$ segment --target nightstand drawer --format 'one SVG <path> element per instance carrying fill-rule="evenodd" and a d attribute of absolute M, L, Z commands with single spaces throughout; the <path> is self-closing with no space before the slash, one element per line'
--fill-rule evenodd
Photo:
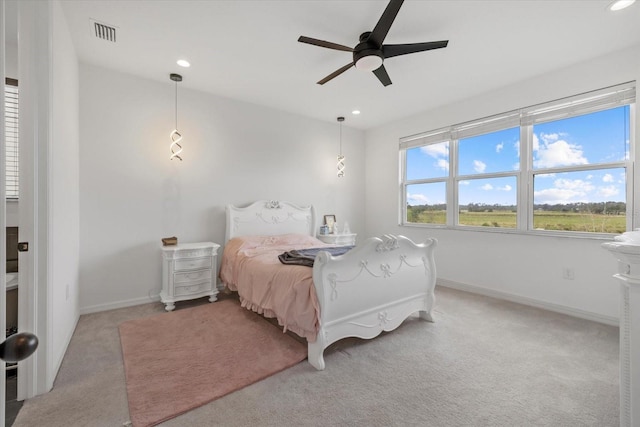
<path fill-rule="evenodd" d="M 174 274 L 174 283 L 177 285 L 181 283 L 186 283 L 198 281 L 205 279 L 207 280 L 211 278 L 211 269 L 203 269 L 205 270 L 200 270 L 183 272 Z"/>
<path fill-rule="evenodd" d="M 204 297 L 209 297 L 209 302 L 216 302 L 219 291 L 217 287 L 217 252 L 221 245 L 211 242 L 198 242 L 167 246 L 162 246 L 162 289 L 160 293 L 160 300 L 165 306 L 165 311 L 171 311 L 175 309 L 175 302 L 189 300 Z"/>
<path fill-rule="evenodd" d="M 195 294 L 209 290 L 212 288 L 210 279 L 201 283 L 197 284 L 193 284 L 186 286 L 176 286 L 174 295 L 176 297 L 188 295 Z"/>
<path fill-rule="evenodd" d="M 193 270 L 211 268 L 212 266 L 212 257 L 207 257 L 205 258 L 185 259 L 177 260 L 175 261 L 174 270 L 175 271 Z"/>
<path fill-rule="evenodd" d="M 335 234 L 321 235 L 317 235 L 317 238 L 325 243 L 331 244 L 336 246 L 340 246 L 355 245 L 356 243 L 356 239 L 357 233 L 350 233 L 348 234 Z"/>

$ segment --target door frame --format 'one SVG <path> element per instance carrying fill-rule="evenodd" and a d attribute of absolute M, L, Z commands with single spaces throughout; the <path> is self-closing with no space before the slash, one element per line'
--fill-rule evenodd
<path fill-rule="evenodd" d="M 48 275 L 49 271 L 48 258 L 48 202 L 49 152 L 51 133 L 51 60 L 52 2 L 29 2 L 19 1 L 18 6 L 18 25 L 19 33 L 18 56 L 18 79 L 20 83 L 20 117 L 19 126 L 20 144 L 19 167 L 19 240 L 29 242 L 29 252 L 19 252 L 18 325 L 20 331 L 32 332 L 38 336 L 39 345 L 32 357 L 18 363 L 18 400 L 23 400 L 49 391 L 53 385 L 53 378 L 49 379 L 48 361 L 50 357 L 49 330 Z"/>
<path fill-rule="evenodd" d="M 0 254 L 0 283 L 5 284 L 5 289 L 0 294 L 0 330 L 6 330 L 6 243 L 6 202 L 6 164 L 3 160 L 0 164 L 0 239 Z M 5 64 L 5 55 L 6 49 L 4 28 L 6 28 L 5 23 L 5 0 L 0 0 L 0 29 L 0 46 L 2 46 L 2 51 L 0 55 L 0 73 L 2 76 L 2 83 L 5 84 L 5 77 L 6 73 Z M 4 85 L 0 95 L 0 152 L 3 153 L 2 159 L 5 159 L 6 154 L 5 139 L 5 108 Z M 6 376 L 4 372 L 0 377 L 0 412 L 0 427 L 5 427 L 5 422 L 6 410 L 5 406 L 6 396 Z M 3 362 L 0 366 L 6 366 Z M 2 341 L 6 338 L 2 336 Z"/>

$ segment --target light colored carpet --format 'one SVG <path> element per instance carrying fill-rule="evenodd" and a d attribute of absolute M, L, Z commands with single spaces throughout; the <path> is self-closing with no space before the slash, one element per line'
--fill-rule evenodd
<path fill-rule="evenodd" d="M 130 416 L 134 427 L 146 427 L 155 425 L 286 369 L 307 358 L 307 346 L 285 334 L 240 306 L 236 301 L 226 300 L 220 302 L 123 322 L 119 327 L 122 346 Z"/>
<path fill-rule="evenodd" d="M 306 361 L 166 422 L 162 426 L 531 426 L 619 426 L 618 329 L 613 327 L 496 299 L 444 288 L 436 287 L 435 324 L 412 317 L 396 330 L 369 341 L 346 339 L 331 346 L 325 353 L 326 369 L 318 373 Z M 162 312 L 164 306 L 157 303 L 82 316 L 51 392 L 26 401 L 13 426 L 119 426 L 129 420 L 123 366 L 117 326 L 122 321 Z M 183 309 L 187 304 L 178 304 L 177 309 Z"/>

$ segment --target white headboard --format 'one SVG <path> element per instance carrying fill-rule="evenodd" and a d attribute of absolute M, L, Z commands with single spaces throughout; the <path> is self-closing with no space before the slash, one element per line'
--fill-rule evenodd
<path fill-rule="evenodd" d="M 255 235 L 275 235 L 293 233 L 315 236 L 315 211 L 313 206 L 298 206 L 288 202 L 269 200 L 259 200 L 246 207 L 239 207 L 227 204 L 226 211 L 226 241 L 238 236 Z"/>

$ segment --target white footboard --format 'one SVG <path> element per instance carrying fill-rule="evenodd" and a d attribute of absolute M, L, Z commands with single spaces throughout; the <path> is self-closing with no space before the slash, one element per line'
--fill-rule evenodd
<path fill-rule="evenodd" d="M 370 238 L 342 256 L 334 257 L 327 252 L 320 252 L 315 261 L 313 269 L 313 279 L 320 306 L 320 328 L 316 342 L 308 344 L 308 360 L 316 369 L 321 370 L 325 367 L 323 352 L 331 344 L 340 339 L 351 336 L 369 339 L 378 335 L 383 331 L 390 331 L 396 328 L 412 313 L 419 312 L 422 318 L 432 321 L 431 312 L 434 302 L 434 292 L 436 273 L 433 251 L 437 243 L 436 239 L 428 239 L 425 243 L 416 244 L 404 236 L 385 235 L 381 238 Z"/>

